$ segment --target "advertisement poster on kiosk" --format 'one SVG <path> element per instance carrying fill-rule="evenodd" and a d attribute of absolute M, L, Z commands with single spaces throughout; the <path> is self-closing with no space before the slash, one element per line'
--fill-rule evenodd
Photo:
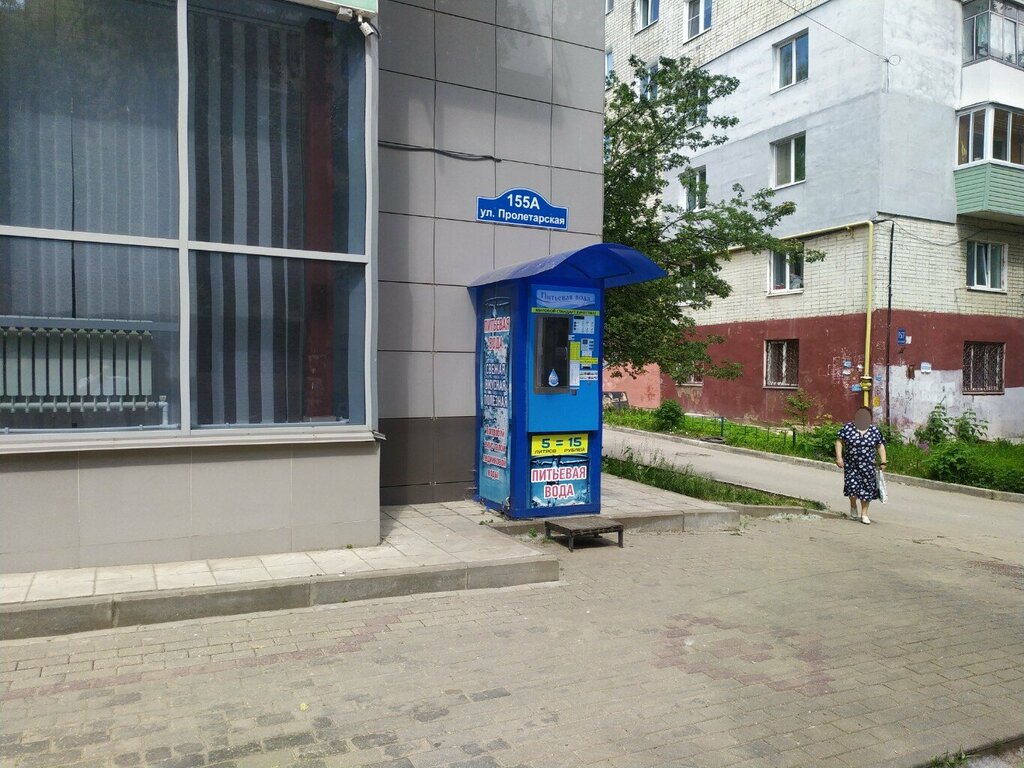
<path fill-rule="evenodd" d="M 486 299 L 482 320 L 482 340 L 480 397 L 481 427 L 480 441 L 479 492 L 481 497 L 503 505 L 509 498 L 509 437 L 511 384 L 509 355 L 511 328 L 511 300 L 506 297 L 495 296 Z"/>
<path fill-rule="evenodd" d="M 590 484 L 589 435 L 585 433 L 570 434 L 531 435 L 530 481 L 531 485 L 531 507 L 561 507 L 587 504 L 591 502 Z"/>

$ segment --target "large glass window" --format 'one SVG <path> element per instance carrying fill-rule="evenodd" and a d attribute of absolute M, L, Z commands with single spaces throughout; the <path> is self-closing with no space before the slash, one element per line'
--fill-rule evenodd
<path fill-rule="evenodd" d="M 766 341 L 765 352 L 765 387 L 772 387 L 795 388 L 799 383 L 799 341 L 794 339 L 788 340 L 776 340 Z"/>
<path fill-rule="evenodd" d="M 365 292 L 363 265 L 342 262 L 201 252 L 190 254 L 192 416 L 193 424 L 200 427 L 261 424 L 334 423 L 365 424 L 364 384 Z"/>
<path fill-rule="evenodd" d="M 362 253 L 365 227 L 365 167 L 363 38 L 358 29 L 294 3 L 259 0 L 205 0 L 189 3 L 190 162 L 191 166 L 190 237 L 194 240 L 348 253 Z"/>
<path fill-rule="evenodd" d="M 35 239 L 0 237 L 0 428 L 15 430 L 176 427 L 180 421 L 178 382 L 178 297 L 177 252 L 167 249 Z"/>
<path fill-rule="evenodd" d="M 184 433 L 198 428 L 285 424 L 366 424 L 366 89 L 364 36 L 333 13 L 288 0 L 0 0 L 0 430 L 164 429 Z M 181 306 L 189 309 L 190 333 L 179 332 Z M 178 210 L 184 187 L 178 165 L 187 175 L 187 210 Z"/>
<path fill-rule="evenodd" d="M 177 128 L 177 82 L 175 6 L 173 0 L 32 0 L 28 2 L 0 2 L 0 224 L 49 229 L 157 237 L 178 237 Z"/>
<path fill-rule="evenodd" d="M 966 63 L 986 58 L 993 58 L 1010 65 L 1024 68 L 1024 5 L 1010 0 L 975 0 L 964 4 L 963 51 L 963 61 Z"/>

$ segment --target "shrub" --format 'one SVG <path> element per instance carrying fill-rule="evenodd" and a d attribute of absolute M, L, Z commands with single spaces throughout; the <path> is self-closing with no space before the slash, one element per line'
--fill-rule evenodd
<path fill-rule="evenodd" d="M 807 426 L 812 419 L 811 410 L 820 409 L 820 404 L 818 399 L 810 395 L 804 389 L 799 389 L 795 392 L 786 398 L 786 413 L 794 423 Z"/>
<path fill-rule="evenodd" d="M 919 443 L 926 443 L 930 446 L 940 445 L 950 439 L 952 432 L 949 415 L 945 406 L 940 403 L 932 409 L 925 424 L 918 428 L 915 432 L 915 437 Z"/>
<path fill-rule="evenodd" d="M 976 443 L 984 439 L 987 434 L 988 422 L 982 419 L 970 408 L 959 417 L 952 421 L 951 428 L 957 439 L 969 443 Z"/>
<path fill-rule="evenodd" d="M 681 428 L 684 423 L 684 412 L 679 403 L 673 400 L 666 400 L 653 412 L 654 420 L 654 426 L 657 431 L 666 432 L 672 432 Z"/>
<path fill-rule="evenodd" d="M 833 460 L 835 455 L 835 445 L 841 425 L 829 421 L 818 425 L 804 436 L 806 443 L 810 450 L 810 457 L 822 460 Z"/>
<path fill-rule="evenodd" d="M 976 481 L 972 469 L 972 447 L 964 442 L 956 441 L 942 443 L 933 450 L 925 461 L 925 465 L 931 477 L 940 481 L 969 485 Z"/>

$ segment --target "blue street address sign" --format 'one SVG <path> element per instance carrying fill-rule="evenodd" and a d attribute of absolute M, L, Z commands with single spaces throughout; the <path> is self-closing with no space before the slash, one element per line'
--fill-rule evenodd
<path fill-rule="evenodd" d="M 907 334 L 905 328 L 897 328 L 896 342 L 898 346 L 907 346 Z"/>
<path fill-rule="evenodd" d="M 553 206 L 538 192 L 523 188 L 513 188 L 494 198 L 477 197 L 477 221 L 492 223 L 560 230 L 566 230 L 568 222 L 568 208 Z"/>

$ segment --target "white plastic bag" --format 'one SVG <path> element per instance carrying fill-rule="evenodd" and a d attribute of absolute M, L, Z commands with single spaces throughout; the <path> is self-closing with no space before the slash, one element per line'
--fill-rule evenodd
<path fill-rule="evenodd" d="M 881 469 L 876 469 L 876 481 L 880 500 L 884 504 L 886 503 L 888 497 L 885 479 L 884 475 Z"/>

